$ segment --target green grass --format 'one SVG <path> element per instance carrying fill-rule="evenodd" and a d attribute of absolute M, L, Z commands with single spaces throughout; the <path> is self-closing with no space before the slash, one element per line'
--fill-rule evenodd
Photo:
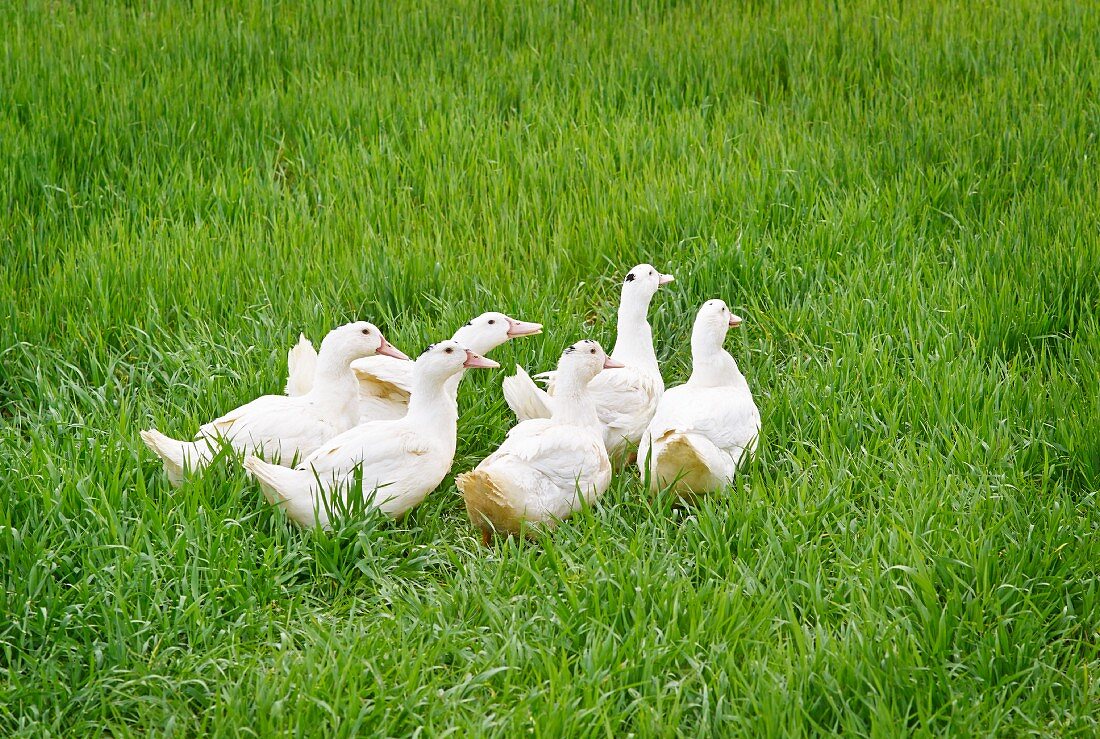
<path fill-rule="evenodd" d="M 73 735 L 470 734 L 601 735 L 1094 735 L 1100 731 L 1100 168 L 1100 14 L 1076 2 L 755 3 L 272 3 L 1 3 L 0 95 L 0 735 Z M 255 395 L 281 391 L 288 345 L 354 317 L 375 321 L 410 354 L 492 308 L 547 324 L 546 335 L 501 347 L 494 358 L 544 370 L 578 337 L 612 341 L 619 276 L 643 259 L 678 276 L 652 310 L 666 382 L 687 378 L 692 313 L 705 298 L 723 297 L 747 322 L 728 342 L 756 392 L 766 429 L 759 456 L 728 494 L 683 511 L 622 475 L 597 507 L 573 518 L 541 546 L 480 547 L 450 478 L 403 524 L 367 517 L 326 536 L 295 530 L 236 465 L 221 468 L 173 493 L 136 432 L 151 425 L 178 436 Z M 495 448 L 512 422 L 492 371 L 464 383 L 456 474 Z"/>

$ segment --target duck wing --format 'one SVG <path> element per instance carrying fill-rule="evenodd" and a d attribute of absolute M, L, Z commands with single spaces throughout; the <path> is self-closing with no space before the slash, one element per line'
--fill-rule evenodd
<path fill-rule="evenodd" d="M 414 362 L 403 360 L 383 355 L 360 358 L 352 363 L 351 367 L 359 382 L 361 397 L 375 397 L 407 403 L 412 393 Z"/>
<path fill-rule="evenodd" d="M 365 472 L 370 470 L 372 475 L 376 472 L 383 476 L 395 474 L 410 460 L 426 456 L 436 451 L 436 446 L 426 436 L 411 429 L 400 421 L 377 421 L 360 425 L 327 441 L 298 465 L 298 469 L 312 470 L 323 479 L 348 474 L 359 464 Z"/>
<path fill-rule="evenodd" d="M 305 454 L 311 452 L 322 441 L 335 435 L 338 430 L 333 424 L 321 418 L 303 398 L 269 395 L 253 400 L 200 427 L 196 439 L 202 438 L 223 439 L 231 441 L 238 449 L 264 449 L 271 453 L 278 449 L 281 457 L 286 457 L 285 462 L 289 462 L 296 450 Z"/>
<path fill-rule="evenodd" d="M 651 419 L 663 392 L 663 383 L 649 374 L 628 368 L 601 371 L 589 384 L 588 390 L 596 405 L 598 416 L 611 435 L 620 436 L 634 442 L 638 440 Z"/>

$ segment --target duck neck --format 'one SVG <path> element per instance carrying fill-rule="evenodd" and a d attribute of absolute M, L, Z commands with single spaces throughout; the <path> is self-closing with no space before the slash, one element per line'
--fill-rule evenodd
<path fill-rule="evenodd" d="M 458 413 L 456 396 L 449 390 L 449 384 L 454 375 L 445 379 L 418 374 L 414 379 L 412 392 L 405 420 L 420 432 L 435 435 L 443 439 L 449 439 L 452 445 L 456 442 Z M 457 382 L 453 387 L 457 392 Z"/>
<path fill-rule="evenodd" d="M 488 343 L 482 335 L 484 333 L 474 326 L 464 325 L 453 334 L 452 339 L 477 354 L 484 354 L 496 348 L 497 344 Z"/>
<path fill-rule="evenodd" d="M 312 389 L 309 394 L 311 400 L 327 413 L 336 415 L 347 413 L 354 419 L 358 419 L 358 384 L 350 365 L 352 360 L 333 352 L 325 352 L 323 348 L 318 357 Z"/>
<path fill-rule="evenodd" d="M 734 359 L 714 337 L 709 335 L 702 336 L 697 331 L 692 338 L 692 356 L 693 362 L 692 373 L 688 382 L 694 386 L 705 387 L 712 387 L 744 384 L 745 380 Z"/>
<path fill-rule="evenodd" d="M 616 343 L 611 357 L 629 366 L 657 371 L 658 365 L 654 349 L 651 326 L 648 322 L 647 317 L 650 302 L 648 298 L 628 294 L 623 296 L 618 310 Z"/>
<path fill-rule="evenodd" d="M 566 424 L 591 427 L 598 427 L 600 423 L 595 407 L 588 390 L 588 383 L 591 378 L 585 378 L 573 373 L 563 373 L 556 378 L 553 399 L 552 419 L 556 422 Z"/>
<path fill-rule="evenodd" d="M 458 390 L 460 384 L 467 370 L 463 369 L 448 378 L 444 384 L 444 389 L 447 395 L 453 402 L 457 404 Z"/>

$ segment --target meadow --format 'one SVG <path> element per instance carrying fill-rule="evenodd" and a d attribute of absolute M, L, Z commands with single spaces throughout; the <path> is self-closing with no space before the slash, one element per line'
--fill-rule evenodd
<path fill-rule="evenodd" d="M 0 736 L 542 735 L 546 736 L 1077 735 L 1100 733 L 1100 168 L 1100 14 L 1081 2 L 455 2 L 0 2 Z M 620 277 L 643 260 L 677 276 L 650 311 L 666 384 L 687 379 L 691 322 L 699 303 L 720 296 L 746 321 L 726 343 L 750 381 L 764 420 L 760 453 L 726 493 L 685 509 L 621 474 L 605 497 L 536 546 L 513 541 L 482 547 L 450 478 L 402 523 L 363 515 L 326 534 L 295 529 L 235 463 L 173 491 L 137 433 L 150 425 L 182 438 L 219 413 L 284 385 L 286 348 L 355 317 L 373 321 L 411 355 L 486 309 L 546 324 L 545 335 L 511 342 L 492 353 L 505 369 L 472 373 L 463 383 L 456 475 L 496 448 L 512 422 L 499 383 L 515 364 L 545 370 L 579 337 L 612 343 Z"/>

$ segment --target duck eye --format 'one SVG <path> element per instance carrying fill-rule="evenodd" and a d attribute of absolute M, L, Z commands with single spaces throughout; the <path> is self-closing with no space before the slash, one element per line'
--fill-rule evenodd
<path fill-rule="evenodd" d="M 649 272 L 650 276 L 653 276 L 654 274 L 654 272 L 652 271 Z"/>
<path fill-rule="evenodd" d="M 364 335 L 370 335 L 370 330 L 368 329 L 364 329 L 360 332 Z"/>
<path fill-rule="evenodd" d="M 454 350 L 450 347 L 449 347 L 445 349 L 445 353 L 450 354 L 452 354 Z"/>
<path fill-rule="evenodd" d="M 488 322 L 489 325 L 493 325 L 496 323 L 495 319 L 490 319 Z"/>
<path fill-rule="evenodd" d="M 591 349 L 590 352 L 590 354 L 596 354 L 595 349 Z"/>

